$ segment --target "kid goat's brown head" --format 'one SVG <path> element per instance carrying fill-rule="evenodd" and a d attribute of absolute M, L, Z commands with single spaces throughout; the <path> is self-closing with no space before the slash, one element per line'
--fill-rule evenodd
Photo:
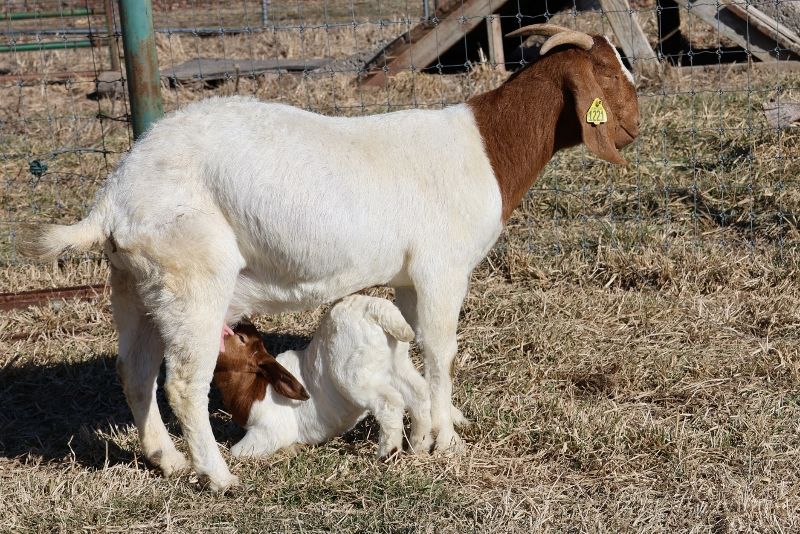
<path fill-rule="evenodd" d="M 550 24 L 537 24 L 521 28 L 507 35 L 543 35 L 548 37 L 540 49 L 540 69 L 549 70 L 554 82 L 560 82 L 567 100 L 566 109 L 570 115 L 561 117 L 566 125 L 558 134 L 562 139 L 556 139 L 556 150 L 560 141 L 568 146 L 582 142 L 596 155 L 610 162 L 620 164 L 627 163 L 618 150 L 633 142 L 638 135 L 639 115 L 637 96 L 632 76 L 623 64 L 618 52 L 605 37 L 587 34 Z M 575 139 L 576 126 L 581 130 L 581 139 Z"/>
<path fill-rule="evenodd" d="M 224 338 L 225 351 L 219 353 L 217 364 L 214 373 L 214 383 L 220 391 L 225 408 L 231 413 L 235 422 L 241 426 L 246 426 L 252 405 L 255 401 L 264 399 L 268 385 L 272 385 L 276 392 L 288 398 L 298 400 L 307 400 L 309 396 L 302 384 L 266 350 L 260 334 L 254 325 L 242 323 L 234 327 L 234 334 Z"/>

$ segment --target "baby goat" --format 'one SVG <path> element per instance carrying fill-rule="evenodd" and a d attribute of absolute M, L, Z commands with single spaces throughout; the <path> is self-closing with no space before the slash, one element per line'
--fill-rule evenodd
<path fill-rule="evenodd" d="M 301 351 L 286 351 L 274 358 L 265 349 L 258 331 L 253 325 L 241 324 L 234 329 L 234 335 L 225 338 L 225 351 L 220 354 L 214 374 L 214 382 L 221 392 L 224 406 L 232 413 L 235 422 L 248 430 L 244 438 L 231 448 L 233 456 L 266 456 L 294 444 L 319 444 L 350 429 L 369 411 L 374 415 L 380 426 L 378 457 L 385 457 L 402 450 L 403 413 L 408 406 L 412 427 L 409 445 L 414 452 L 427 452 L 432 444 L 429 393 L 424 379 L 414 367 L 408 355 L 409 343 L 414 337 L 413 331 L 397 308 L 387 300 L 359 295 L 343 298 L 325 315 L 317 332 L 308 347 Z"/>
<path fill-rule="evenodd" d="M 431 417 L 437 450 L 460 451 L 464 445 L 453 426 L 464 419 L 452 404 L 451 364 L 457 350 L 457 323 L 472 271 L 490 250 L 517 204 L 556 151 L 584 143 L 593 154 L 613 163 L 625 163 L 618 150 L 633 142 L 638 130 L 637 96 L 631 77 L 607 39 L 545 24 L 522 28 L 514 34 L 547 34 L 541 57 L 512 76 L 496 89 L 473 97 L 465 103 L 438 110 L 408 110 L 362 117 L 328 117 L 288 106 L 242 98 L 217 98 L 195 103 L 160 120 L 135 145 L 102 187 L 88 216 L 73 226 L 49 225 L 32 228 L 19 237 L 20 253 L 43 259 L 54 258 L 67 249 L 83 250 L 103 241 L 111 269 L 112 308 L 119 335 L 118 368 L 146 458 L 160 467 L 166 476 L 189 466 L 164 427 L 154 393 L 161 361 L 166 360 L 165 390 L 173 411 L 180 421 L 196 473 L 208 477 L 211 489 L 222 490 L 237 483 L 216 446 L 208 415 L 208 393 L 219 350 L 220 330 L 246 314 L 309 310 L 375 284 L 395 287 L 398 305 L 424 348 L 425 375 L 431 394 Z"/>

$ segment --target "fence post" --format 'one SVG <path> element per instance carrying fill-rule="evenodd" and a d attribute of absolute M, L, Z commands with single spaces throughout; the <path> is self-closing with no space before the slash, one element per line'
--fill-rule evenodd
<path fill-rule="evenodd" d="M 261 0 L 261 6 L 262 14 L 261 12 L 262 22 L 262 27 L 266 28 L 268 24 L 269 18 L 268 14 L 269 10 L 269 0 Z"/>
<path fill-rule="evenodd" d="M 160 80 L 152 18 L 152 7 L 151 0 L 119 0 L 120 18 L 123 40 L 125 61 L 134 139 L 138 139 L 151 125 L 163 115 L 163 110 L 160 91 Z"/>
<path fill-rule="evenodd" d="M 119 59 L 119 52 L 114 30 L 114 23 L 113 0 L 104 0 L 104 4 L 106 21 L 106 25 L 108 37 L 108 45 L 110 57 L 111 69 L 113 71 L 119 72 L 120 68 Z"/>

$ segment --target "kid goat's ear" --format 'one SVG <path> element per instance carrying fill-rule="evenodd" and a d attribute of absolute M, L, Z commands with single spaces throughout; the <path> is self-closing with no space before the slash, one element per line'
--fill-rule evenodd
<path fill-rule="evenodd" d="M 261 373 L 278 393 L 290 399 L 304 401 L 310 398 L 307 392 L 302 384 L 272 356 L 268 356 L 260 358 L 259 367 Z"/>

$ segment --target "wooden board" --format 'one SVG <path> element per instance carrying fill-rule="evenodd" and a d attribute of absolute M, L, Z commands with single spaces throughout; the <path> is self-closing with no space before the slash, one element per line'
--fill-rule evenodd
<path fill-rule="evenodd" d="M 47 289 L 21 292 L 3 293 L 0 294 L 0 310 L 9 310 L 39 305 L 49 301 L 76 298 L 83 300 L 99 298 L 106 294 L 108 287 L 104 284 L 90 285 Z"/>
<path fill-rule="evenodd" d="M 719 63 L 707 65 L 681 66 L 672 67 L 672 72 L 678 72 L 687 75 L 694 73 L 703 73 L 724 71 L 737 72 L 748 70 L 762 74 L 782 72 L 800 72 L 800 61 L 780 61 L 772 60 L 765 62 L 737 63 Z"/>
<path fill-rule="evenodd" d="M 380 70 L 373 70 L 365 85 L 382 85 L 388 77 L 405 70 L 421 69 L 435 61 L 439 55 L 447 50 L 489 16 L 505 2 L 497 0 L 464 0 L 448 11 L 438 23 L 428 28 L 415 28 L 410 34 L 395 41 L 385 48 L 384 52 L 369 62 L 367 68 L 379 66 L 380 59 L 384 58 L 385 63 Z M 396 56 L 391 55 L 392 48 L 398 51 Z M 415 41 L 416 34 L 420 36 Z"/>
<path fill-rule="evenodd" d="M 726 2 L 726 8 L 741 19 L 756 27 L 759 31 L 773 39 L 784 48 L 788 49 L 796 54 L 800 54 L 800 36 L 791 29 L 773 19 L 761 11 L 750 5 L 741 6 L 728 0 Z"/>
<path fill-rule="evenodd" d="M 675 0 L 679 5 L 687 9 L 687 12 L 697 17 L 718 30 L 719 34 L 730 39 L 762 61 L 770 61 L 776 58 L 776 52 L 777 44 L 774 39 L 762 33 L 753 25 L 735 15 L 728 7 L 716 0 Z"/>
<path fill-rule="evenodd" d="M 489 45 L 489 58 L 491 63 L 502 73 L 506 72 L 504 48 L 503 43 L 503 37 L 500 18 L 497 16 L 487 18 L 487 29 Z"/>
<path fill-rule="evenodd" d="M 764 102 L 762 106 L 767 121 L 770 126 L 776 128 L 784 128 L 792 126 L 800 126 L 800 102 L 784 100 L 778 103 L 776 102 Z"/>
<path fill-rule="evenodd" d="M 650 45 L 644 32 L 639 24 L 634 12 L 632 13 L 628 0 L 600 0 L 601 8 L 608 19 L 617 38 L 634 71 L 642 73 L 649 73 L 658 69 L 659 62 L 655 53 Z"/>
<path fill-rule="evenodd" d="M 237 75 L 243 77 L 260 74 L 269 71 L 282 71 L 293 72 L 312 71 L 326 64 L 329 60 L 323 59 L 276 59 L 262 60 L 240 59 L 200 58 L 190 60 L 174 67 L 169 67 L 162 70 L 162 77 L 168 78 L 170 82 L 213 81 L 223 80 Z"/>

